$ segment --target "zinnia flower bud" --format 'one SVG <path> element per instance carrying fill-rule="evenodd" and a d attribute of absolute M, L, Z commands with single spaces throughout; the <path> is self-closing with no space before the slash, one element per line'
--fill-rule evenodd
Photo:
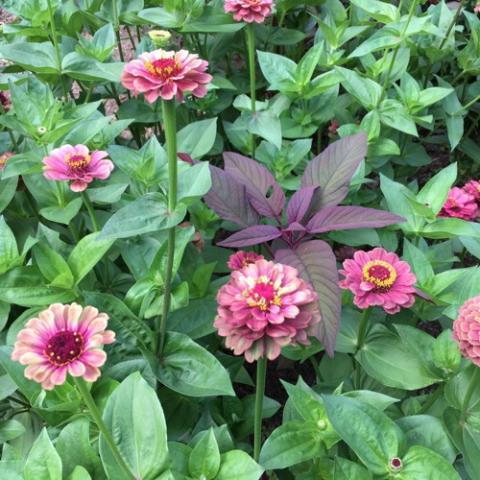
<path fill-rule="evenodd" d="M 48 180 L 67 181 L 73 181 L 70 185 L 70 189 L 75 192 L 80 192 L 85 190 L 89 184 L 96 178 L 104 180 L 108 178 L 114 167 L 113 163 L 107 159 L 108 153 L 104 151 L 98 151 L 90 152 L 88 148 L 84 145 L 80 145 L 72 146 L 67 144 L 57 149 L 52 150 L 48 156 L 43 159 L 44 167 L 44 175 Z"/>
<path fill-rule="evenodd" d="M 317 295 L 307 283 L 298 276 L 298 271 L 292 267 L 262 259 L 247 265 L 241 269 L 232 272 L 229 282 L 220 288 L 217 297 L 218 305 L 217 316 L 214 324 L 220 336 L 226 337 L 225 345 L 237 355 L 244 354 L 247 361 L 252 362 L 262 357 L 272 360 L 280 356 L 282 346 L 298 343 L 309 345 L 308 336 L 317 336 L 319 323 L 321 318 L 317 302 Z"/>
<path fill-rule="evenodd" d="M 11 358 L 27 366 L 25 373 L 26 378 L 41 383 L 44 390 L 51 390 L 56 386 L 64 383 L 68 374 L 77 377 L 82 377 L 89 382 L 95 382 L 100 375 L 99 367 L 103 366 L 106 360 L 106 353 L 100 348 L 105 344 L 109 344 L 115 342 L 115 335 L 113 331 L 106 330 L 108 317 L 105 313 L 99 313 L 97 309 L 91 306 L 83 308 L 75 302 L 70 305 L 53 304 L 46 310 L 39 313 L 37 317 L 30 319 L 18 334 Z"/>
<path fill-rule="evenodd" d="M 161 48 L 167 46 L 170 41 L 172 36 L 170 32 L 165 30 L 152 30 L 148 32 L 149 37 L 156 49 L 157 48 Z"/>
<path fill-rule="evenodd" d="M 175 96 L 179 102 L 183 101 L 185 93 L 190 93 L 196 97 L 204 97 L 207 93 L 206 85 L 212 80 L 212 76 L 206 73 L 208 62 L 200 59 L 197 54 L 191 54 L 184 49 L 177 52 L 159 49 L 154 51 L 141 54 L 139 58 L 127 63 L 121 76 L 121 80 L 124 87 L 132 91 L 134 95 L 143 94 L 148 103 L 154 103 L 159 97 L 165 100 L 172 100 Z"/>
<path fill-rule="evenodd" d="M 265 19 L 272 14 L 273 0 L 225 0 L 224 9 L 226 13 L 233 13 L 235 21 L 250 23 L 254 22 L 259 23 L 264 23 Z"/>
<path fill-rule="evenodd" d="M 0 103 L 2 108 L 4 112 L 8 112 L 10 110 L 11 106 L 10 94 L 6 91 L 0 91 Z"/>
<path fill-rule="evenodd" d="M 408 263 L 400 260 L 394 252 L 388 252 L 382 248 L 376 248 L 368 252 L 362 251 L 355 252 L 353 259 L 344 260 L 343 269 L 338 272 L 346 277 L 340 283 L 340 288 L 349 289 L 354 295 L 354 304 L 361 309 L 365 309 L 371 306 L 381 306 L 389 314 L 394 314 L 399 312 L 401 308 L 407 308 L 413 305 L 416 291 L 414 287 L 417 277 L 412 273 Z"/>
<path fill-rule="evenodd" d="M 480 295 L 466 301 L 459 310 L 458 316 L 453 323 L 453 337 L 459 344 L 462 355 L 480 367 Z"/>
<path fill-rule="evenodd" d="M 253 252 L 239 251 L 229 257 L 228 266 L 231 270 L 239 270 L 246 266 L 259 260 L 265 259 L 264 257 Z"/>

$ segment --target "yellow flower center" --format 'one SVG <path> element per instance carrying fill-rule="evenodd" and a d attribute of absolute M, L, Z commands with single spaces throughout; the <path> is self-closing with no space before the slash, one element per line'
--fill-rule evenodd
<path fill-rule="evenodd" d="M 258 308 L 262 311 L 268 311 L 272 305 L 281 306 L 281 298 L 276 289 L 272 281 L 269 281 L 267 277 L 261 275 L 253 289 L 244 292 L 244 295 L 247 299 L 248 306 Z"/>
<path fill-rule="evenodd" d="M 76 154 L 78 155 L 67 155 L 66 162 L 71 169 L 80 169 L 85 167 L 89 164 L 91 160 L 91 156 L 89 155 L 83 156 L 85 155 L 80 155 Z"/>
<path fill-rule="evenodd" d="M 164 80 L 166 80 L 174 74 L 180 67 L 179 63 L 173 58 L 162 58 L 152 61 L 147 61 L 144 65 L 148 72 L 154 75 L 159 77 Z"/>
<path fill-rule="evenodd" d="M 393 285 L 397 278 L 397 272 L 391 264 L 385 261 L 379 260 L 374 260 L 365 264 L 362 269 L 363 279 L 365 281 L 374 284 L 380 291 L 388 291 Z"/>

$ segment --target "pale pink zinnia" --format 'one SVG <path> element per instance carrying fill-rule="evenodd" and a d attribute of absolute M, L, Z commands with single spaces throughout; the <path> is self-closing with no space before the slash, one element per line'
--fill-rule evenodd
<path fill-rule="evenodd" d="M 17 338 L 11 358 L 27 366 L 24 373 L 27 378 L 42 384 L 44 390 L 49 390 L 65 382 L 67 374 L 77 377 L 82 377 L 89 382 L 95 382 L 100 375 L 99 368 L 106 362 L 106 354 L 102 349 L 102 345 L 113 343 L 115 339 L 115 333 L 106 329 L 109 316 L 104 313 L 99 313 L 97 309 L 91 306 L 83 308 L 74 302 L 70 305 L 54 304 L 28 321 L 24 328 L 18 333 Z"/>
<path fill-rule="evenodd" d="M 254 263 L 265 258 L 261 255 L 254 253 L 256 252 L 244 251 L 239 251 L 229 257 L 228 266 L 231 270 L 238 270 L 252 263 Z"/>
<path fill-rule="evenodd" d="M 218 307 L 217 316 L 214 323 L 219 335 L 226 338 L 225 344 L 237 355 L 244 354 L 247 361 L 252 362 L 262 357 L 272 360 L 280 355 L 282 346 L 298 343 L 309 345 L 308 336 L 318 336 L 318 325 L 321 319 L 316 294 L 306 282 L 298 276 L 298 271 L 292 267 L 262 259 L 232 272 L 229 282 L 220 288 L 217 297 Z"/>
<path fill-rule="evenodd" d="M 267 17 L 272 14 L 273 0 L 225 0 L 224 9 L 226 13 L 234 13 L 234 19 L 239 22 L 244 21 L 242 22 L 250 23 L 254 22 L 259 23 L 263 23 Z"/>
<path fill-rule="evenodd" d="M 441 217 L 453 217 L 468 220 L 474 220 L 478 215 L 478 206 L 475 200 L 475 197 L 461 188 L 455 187 L 449 191 L 447 199 L 438 215 Z"/>
<path fill-rule="evenodd" d="M 113 163 L 108 158 L 108 153 L 104 151 L 96 151 L 90 152 L 87 146 L 81 145 L 72 146 L 67 144 L 59 148 L 52 150 L 48 156 L 43 159 L 44 169 L 44 175 L 48 180 L 67 181 L 73 181 L 70 185 L 70 189 L 75 192 L 80 192 L 85 190 L 89 184 L 95 179 L 107 179 L 110 175 L 114 167 Z"/>
<path fill-rule="evenodd" d="M 353 258 L 345 260 L 343 264 L 343 270 L 338 271 L 345 277 L 340 283 L 340 287 L 348 289 L 354 294 L 354 304 L 361 309 L 365 309 L 371 306 L 381 306 L 389 314 L 394 314 L 399 312 L 401 308 L 408 308 L 414 304 L 416 291 L 414 285 L 417 277 L 412 273 L 408 263 L 403 261 L 393 252 L 388 252 L 382 248 L 376 248 L 368 252 L 362 251 L 356 251 Z"/>
<path fill-rule="evenodd" d="M 179 102 L 183 101 L 185 93 L 190 93 L 196 97 L 204 97 L 207 92 L 206 85 L 212 80 L 212 76 L 206 72 L 208 66 L 208 62 L 199 58 L 197 54 L 190 54 L 187 50 L 173 51 L 166 51 L 161 48 L 154 51 L 141 54 L 139 58 L 133 60 L 126 64 L 121 76 L 123 86 L 134 93 L 134 95 L 143 94 L 148 103 L 153 103 L 160 97 L 164 100 L 172 100 L 175 96 Z"/>
<path fill-rule="evenodd" d="M 453 337 L 459 344 L 463 356 L 467 358 L 480 367 L 480 296 L 476 296 L 466 301 L 459 310 L 458 316 L 453 323 Z"/>

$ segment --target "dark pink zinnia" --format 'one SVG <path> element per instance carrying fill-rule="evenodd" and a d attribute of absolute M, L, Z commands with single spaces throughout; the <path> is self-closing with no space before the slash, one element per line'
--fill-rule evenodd
<path fill-rule="evenodd" d="M 464 191 L 469 194 L 472 195 L 477 202 L 480 200 L 480 182 L 477 180 L 471 180 L 465 184 L 463 188 Z"/>
<path fill-rule="evenodd" d="M 264 258 L 262 255 L 259 255 L 254 252 L 239 251 L 229 257 L 228 266 L 231 270 L 239 270 L 248 265 Z"/>
<path fill-rule="evenodd" d="M 184 49 L 177 52 L 159 49 L 154 51 L 141 54 L 139 58 L 127 63 L 121 76 L 121 81 L 124 87 L 132 91 L 134 95 L 143 94 L 148 103 L 154 103 L 159 97 L 165 100 L 172 100 L 175 96 L 179 102 L 183 101 L 185 93 L 190 93 L 196 97 L 204 97 L 207 93 L 207 84 L 211 82 L 212 76 L 206 72 L 208 66 L 208 62 L 199 58 L 197 54 L 191 54 Z"/>
<path fill-rule="evenodd" d="M 459 344 L 462 355 L 470 360 L 475 364 L 480 366 L 480 296 L 477 296 L 466 301 L 459 310 L 458 316 L 453 323 L 453 337 Z"/>
<path fill-rule="evenodd" d="M 247 361 L 252 362 L 262 357 L 272 360 L 280 355 L 282 347 L 293 343 L 309 344 L 308 336 L 316 336 L 321 318 L 317 302 L 317 295 L 307 283 L 299 277 L 296 268 L 262 259 L 233 272 L 228 283 L 221 287 L 217 295 L 218 313 L 214 323 L 219 335 L 226 338 L 225 344 L 237 355 L 244 354 Z"/>
<path fill-rule="evenodd" d="M 224 7 L 225 13 L 234 13 L 234 19 L 239 22 L 244 21 L 242 22 L 250 23 L 254 22 L 259 23 L 263 23 L 267 17 L 272 14 L 273 2 L 272 0 L 225 0 Z"/>
<path fill-rule="evenodd" d="M 399 312 L 401 308 L 408 308 L 414 304 L 416 291 L 414 287 L 417 277 L 412 273 L 408 263 L 400 260 L 394 252 L 388 252 L 382 248 L 376 248 L 368 252 L 362 251 L 355 252 L 353 259 L 346 259 L 343 264 L 343 270 L 338 271 L 346 277 L 340 283 L 341 288 L 348 289 L 354 294 L 354 302 L 357 307 L 365 309 L 371 306 L 381 306 L 389 314 L 394 314 Z"/>
<path fill-rule="evenodd" d="M 478 206 L 473 195 L 458 187 L 455 187 L 450 190 L 446 201 L 438 215 L 441 217 L 452 217 L 467 220 L 474 220 L 478 215 Z"/>

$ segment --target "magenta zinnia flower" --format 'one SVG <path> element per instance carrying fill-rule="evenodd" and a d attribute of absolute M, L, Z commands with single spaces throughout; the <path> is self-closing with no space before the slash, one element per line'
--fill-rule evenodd
<path fill-rule="evenodd" d="M 84 191 L 87 187 L 95 178 L 104 180 L 108 178 L 114 167 L 113 163 L 107 159 L 108 153 L 104 151 L 98 151 L 90 152 L 87 146 L 83 145 L 72 146 L 67 144 L 59 148 L 52 150 L 48 156 L 43 159 L 44 167 L 44 175 L 48 180 L 67 181 L 73 181 L 70 185 L 70 189 L 75 192 L 79 192 Z"/>
<path fill-rule="evenodd" d="M 473 196 L 477 203 L 480 199 L 480 182 L 477 180 L 471 180 L 465 184 L 463 188 L 464 192 L 468 193 L 468 194 Z"/>
<path fill-rule="evenodd" d="M 229 257 L 228 266 L 232 270 L 239 270 L 248 265 L 256 262 L 256 261 L 264 259 L 263 255 L 259 255 L 254 252 L 239 251 Z"/>
<path fill-rule="evenodd" d="M 455 187 L 450 190 L 446 201 L 438 215 L 441 217 L 453 217 L 468 220 L 474 220 L 478 215 L 478 206 L 473 195 L 458 187 Z"/>
<path fill-rule="evenodd" d="M 206 85 L 212 80 L 212 76 L 206 72 L 208 65 L 207 61 L 199 59 L 198 55 L 192 54 L 185 50 L 177 52 L 159 49 L 152 52 L 145 52 L 137 59 L 131 61 L 125 66 L 121 78 L 123 86 L 131 91 L 136 95 L 142 93 L 149 103 L 153 103 L 160 97 L 164 100 L 170 100 L 175 97 L 179 101 L 183 101 L 184 93 L 188 92 L 197 97 L 204 97 L 207 92 Z"/>
<path fill-rule="evenodd" d="M 217 296 L 218 310 L 214 324 L 220 336 L 226 337 L 226 346 L 234 351 L 236 355 L 244 354 L 247 361 L 252 362 L 265 355 L 271 361 L 280 355 L 282 347 L 293 343 L 309 344 L 308 335 L 316 335 L 321 318 L 317 302 L 317 295 L 307 283 L 299 277 L 296 269 L 289 266 L 262 259 L 248 265 L 239 270 L 233 271 L 229 282 L 220 288 Z"/>
<path fill-rule="evenodd" d="M 412 306 L 415 300 L 415 288 L 416 276 L 412 273 L 408 263 L 400 260 L 394 252 L 388 252 L 382 248 L 376 248 L 368 252 L 362 251 L 355 252 L 353 259 L 346 259 L 343 264 L 343 270 L 338 271 L 346 277 L 340 282 L 340 286 L 345 289 L 349 289 L 354 295 L 354 302 L 357 307 L 365 309 L 371 306 L 381 306 L 389 314 L 394 314 L 400 311 L 400 307 L 407 308 Z"/>
<path fill-rule="evenodd" d="M 257 22 L 258 23 L 263 23 L 267 17 L 272 14 L 273 0 L 225 0 L 224 9 L 226 13 L 234 13 L 234 19 L 239 22 L 243 21 L 247 23 Z"/>
<path fill-rule="evenodd" d="M 83 377 L 86 381 L 93 382 L 100 376 L 99 368 L 106 362 L 106 353 L 101 349 L 104 344 L 114 343 L 115 335 L 113 331 L 105 330 L 109 317 L 104 313 L 99 313 L 97 309 L 91 306 L 83 308 L 74 302 L 70 305 L 54 304 L 28 321 L 24 328 L 18 333 L 17 338 L 11 358 L 27 366 L 24 373 L 27 378 L 42 384 L 44 390 L 49 390 L 65 382 L 67 374 L 77 377 Z"/>
<path fill-rule="evenodd" d="M 461 307 L 457 318 L 453 323 L 453 337 L 459 344 L 463 356 L 467 358 L 480 367 L 480 296 L 477 296 L 466 301 Z"/>

